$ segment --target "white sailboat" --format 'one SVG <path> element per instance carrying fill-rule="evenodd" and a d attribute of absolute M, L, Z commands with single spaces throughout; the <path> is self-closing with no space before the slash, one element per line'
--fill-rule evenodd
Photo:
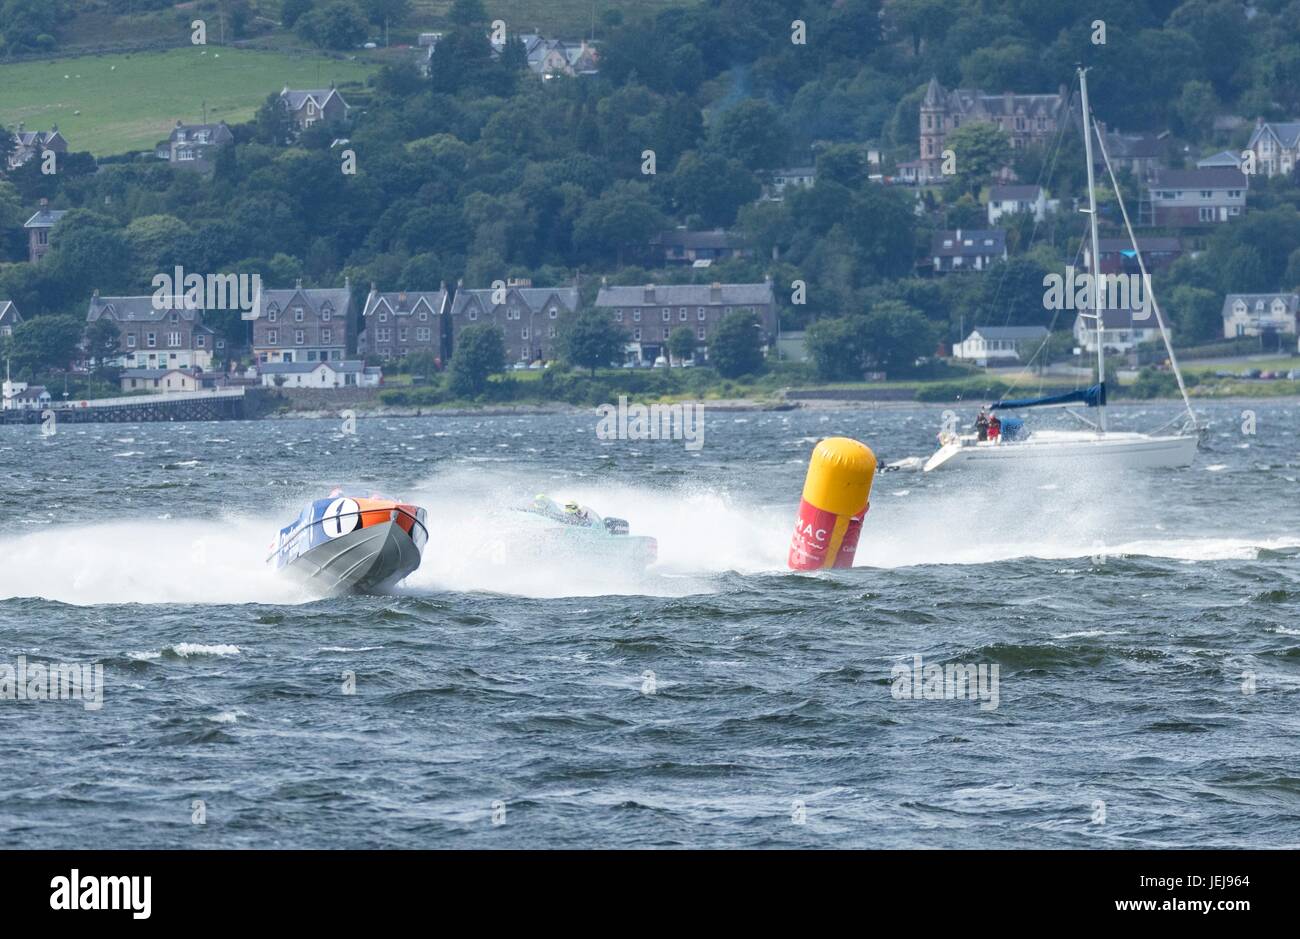
<path fill-rule="evenodd" d="M 1102 138 L 1097 140 L 1137 260 L 1148 305 L 1155 315 L 1184 404 L 1185 413 L 1154 433 L 1109 431 L 1106 416 L 1105 365 L 1102 274 L 1099 269 L 1098 228 L 1093 157 L 1093 124 L 1088 101 L 1086 69 L 1079 68 L 1082 119 L 1088 184 L 1088 208 L 1091 248 L 1091 311 L 1079 315 L 1096 323 L 1098 383 L 1090 388 L 1066 394 L 1027 399 L 1004 399 L 989 406 L 992 411 L 1044 407 L 1068 407 L 1080 405 L 1097 413 L 1095 422 L 1077 411 L 1071 411 L 1087 428 L 1072 431 L 1040 430 L 1025 434 L 1022 421 L 1009 419 L 1014 432 L 991 440 L 979 440 L 976 434 L 941 434 L 940 449 L 923 465 L 924 472 L 973 464 L 1012 468 L 1023 464 L 1101 466 L 1118 469 L 1173 468 L 1192 464 L 1199 441 L 1197 422 L 1171 342 L 1169 331 L 1151 288 L 1151 280 L 1142 257 Z M 1181 421 L 1182 426 L 1172 432 L 1165 432 Z"/>

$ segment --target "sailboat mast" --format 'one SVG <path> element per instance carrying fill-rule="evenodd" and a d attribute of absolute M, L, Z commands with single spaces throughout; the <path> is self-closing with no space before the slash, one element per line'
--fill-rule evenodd
<path fill-rule="evenodd" d="M 1092 141 L 1092 127 L 1086 80 L 1086 68 L 1079 67 L 1082 116 L 1089 203 L 1087 211 L 1089 215 L 1091 250 L 1090 276 L 1092 280 L 1092 307 L 1096 323 L 1098 382 L 1105 383 L 1105 356 L 1103 343 L 1104 327 L 1101 304 L 1104 286 L 1101 278 L 1098 228 Z M 1106 429 L 1106 409 L 1103 404 L 1098 410 L 1100 430 L 1104 433 Z"/>

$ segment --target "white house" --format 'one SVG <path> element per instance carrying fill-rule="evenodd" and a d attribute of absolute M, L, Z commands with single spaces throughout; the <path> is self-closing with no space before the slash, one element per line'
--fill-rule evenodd
<path fill-rule="evenodd" d="M 154 393 L 168 393 L 193 392 L 201 390 L 202 384 L 200 373 L 193 369 L 173 368 L 169 369 L 153 368 L 125 368 L 120 375 L 121 390 L 125 392 L 136 391 L 146 391 Z"/>
<path fill-rule="evenodd" d="M 1297 331 L 1297 311 L 1300 307 L 1300 293 L 1273 293 L 1269 294 L 1230 294 L 1226 296 L 1222 310 L 1225 338 L 1244 336 L 1256 336 L 1269 332 L 1295 335 Z"/>
<path fill-rule="evenodd" d="M 954 346 L 952 357 L 974 363 L 982 368 L 992 364 L 1013 364 L 1021 361 L 1019 351 L 1022 346 L 1039 345 L 1047 338 L 1049 330 L 1041 326 L 1022 326 L 1018 327 L 975 327 L 965 339 Z"/>
<path fill-rule="evenodd" d="M 26 382 L 18 382 L 5 379 L 2 388 L 3 399 L 0 405 L 4 410 L 24 410 L 43 409 L 50 404 L 51 396 L 45 387 L 40 385 L 29 386 Z"/>
<path fill-rule="evenodd" d="M 1042 223 L 1048 211 L 1056 207 L 1056 201 L 1049 202 L 1042 187 L 1035 185 L 995 185 L 990 188 L 987 209 L 988 222 L 991 228 L 1005 215 L 1021 212 L 1031 212 L 1036 222 Z"/>
<path fill-rule="evenodd" d="M 331 361 L 320 362 L 285 362 L 261 363 L 256 367 L 263 386 L 291 388 L 315 388 L 376 387 L 382 382 L 382 369 L 378 367 L 366 367 L 362 361 Z"/>
<path fill-rule="evenodd" d="M 1155 316 L 1151 311 L 1107 308 L 1102 310 L 1103 324 L 1103 348 L 1109 352 L 1123 354 L 1131 351 L 1144 342 L 1160 339 L 1159 325 Z M 1085 351 L 1095 353 L 1097 346 L 1097 334 L 1096 325 L 1090 314 L 1086 319 L 1081 315 L 1076 316 L 1073 330 L 1076 341 Z"/>
<path fill-rule="evenodd" d="M 816 177 L 815 167 L 810 166 L 782 168 L 773 171 L 769 185 L 765 187 L 765 197 L 772 201 L 779 201 L 783 200 L 787 187 L 811 188 L 815 185 Z"/>
<path fill-rule="evenodd" d="M 1257 170 L 1269 177 L 1289 174 L 1300 162 L 1300 122 L 1268 123 L 1259 120 L 1246 148 L 1255 152 Z"/>

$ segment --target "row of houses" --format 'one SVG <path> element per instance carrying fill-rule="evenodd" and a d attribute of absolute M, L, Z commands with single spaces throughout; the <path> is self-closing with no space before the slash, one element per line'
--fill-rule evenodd
<path fill-rule="evenodd" d="M 351 282 L 339 288 L 304 288 L 300 281 L 291 289 L 262 289 L 241 318 L 249 323 L 251 357 L 263 375 L 326 374 L 315 367 L 325 362 L 345 385 L 355 368 L 340 368 L 354 348 L 357 355 L 390 362 L 423 352 L 447 362 L 460 331 L 476 324 L 500 328 L 509 362 L 534 363 L 555 359 L 561 321 L 579 310 L 580 299 L 577 287 L 534 287 L 529 280 L 512 280 L 491 289 L 458 288 L 453 297 L 444 284 L 434 291 L 379 291 L 373 283 L 361 311 L 359 332 L 353 335 L 355 321 Z M 626 331 L 625 362 L 652 362 L 663 354 L 672 331 L 685 327 L 693 334 L 702 357 L 725 317 L 735 311 L 753 312 L 759 318 L 765 342 L 774 341 L 777 329 L 775 296 L 770 279 L 758 284 L 601 286 L 594 304 Z M 117 327 L 118 349 L 112 364 L 141 373 L 133 376 L 144 389 L 174 371 L 207 372 L 230 357 L 227 338 L 205 322 L 205 310 L 178 296 L 159 302 L 155 295 L 103 296 L 96 289 L 87 308 L 87 325 L 105 320 Z M 12 303 L 0 303 L 0 333 L 9 332 L 22 319 Z"/>
<path fill-rule="evenodd" d="M 1225 297 L 1222 308 L 1223 334 L 1227 339 L 1250 336 L 1300 336 L 1300 292 L 1276 292 L 1263 294 L 1230 294 Z M 1047 339 L 1048 331 L 1042 326 L 975 327 L 953 350 L 954 357 L 982 366 L 1017 363 L 1023 361 Z M 1160 339 L 1158 323 L 1153 315 L 1127 309 L 1104 309 L 1102 313 L 1102 344 L 1108 352 L 1121 354 L 1131 352 L 1142 344 Z M 1096 352 L 1097 330 L 1093 321 L 1077 314 L 1072 329 L 1077 345 L 1087 352 Z"/>

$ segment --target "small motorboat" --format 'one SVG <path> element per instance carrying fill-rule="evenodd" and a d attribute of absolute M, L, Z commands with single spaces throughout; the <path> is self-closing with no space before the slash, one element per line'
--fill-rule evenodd
<path fill-rule="evenodd" d="M 628 520 L 602 516 L 570 499 L 562 505 L 545 495 L 537 495 L 531 503 L 516 510 L 535 533 L 528 543 L 532 548 L 550 558 L 572 558 L 639 570 L 654 564 L 658 558 L 658 545 L 655 537 L 631 534 Z"/>
<path fill-rule="evenodd" d="M 419 567 L 423 548 L 428 540 L 425 509 L 375 495 L 363 497 L 336 490 L 329 497 L 308 503 L 294 522 L 280 530 L 267 561 L 284 574 L 326 593 L 375 592 L 391 588 Z"/>

